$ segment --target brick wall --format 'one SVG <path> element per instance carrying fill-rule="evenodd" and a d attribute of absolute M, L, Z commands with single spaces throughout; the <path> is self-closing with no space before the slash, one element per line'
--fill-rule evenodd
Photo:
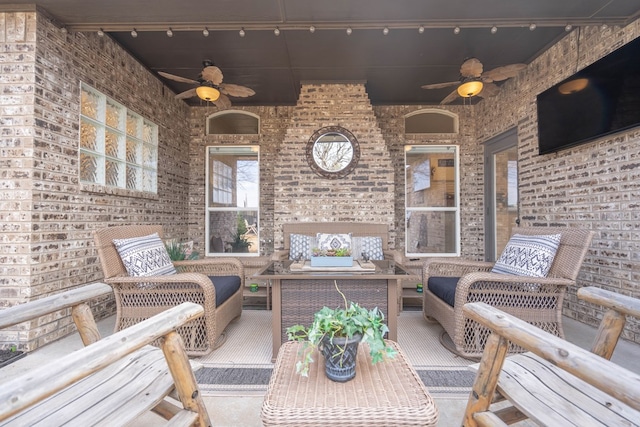
<path fill-rule="evenodd" d="M 188 190 L 188 153 L 182 148 L 188 145 L 188 107 L 163 88 L 160 81 L 107 37 L 100 38 L 95 33 L 71 34 L 62 31 L 37 12 L 0 14 L 0 59 L 3 71 L 0 80 L 0 107 L 2 111 L 2 130 L 0 145 L 2 152 L 2 200 L 0 204 L 0 258 L 2 262 L 0 281 L 0 305 L 9 306 L 100 280 L 102 275 L 93 246 L 91 231 L 112 224 L 163 223 L 168 236 L 187 236 Z M 81 80 L 159 125 L 158 195 L 154 196 L 82 185 L 78 181 L 79 89 Z M 60 313 L 23 327 L 22 331 L 5 331 L 0 334 L 0 345 L 18 344 L 19 349 L 30 350 L 69 333 L 74 328 L 67 313 Z M 114 303 L 111 298 L 101 302 L 95 309 L 98 318 L 114 313 Z"/>
<path fill-rule="evenodd" d="M 613 27 L 603 30 L 598 26 L 576 29 L 530 64 L 520 76 L 505 83 L 499 96 L 478 103 L 476 124 L 479 143 L 481 143 L 515 126 L 518 132 L 520 212 L 523 226 L 559 226 L 582 227 L 594 230 L 596 234 L 578 279 L 578 287 L 592 285 L 640 298 L 640 204 L 640 129 L 636 128 L 553 154 L 538 155 L 537 138 L 536 95 L 640 35 L 640 20 L 624 28 Z M 566 315 L 592 325 L 597 325 L 602 315 L 602 309 L 577 301 L 576 288 L 571 288 L 568 293 L 564 311 Z M 640 322 L 630 318 L 623 334 L 625 338 L 640 342 Z"/>
<path fill-rule="evenodd" d="M 398 190 L 395 181 L 392 161 L 363 84 L 314 84 L 302 85 L 297 105 L 293 110 L 291 119 L 275 162 L 274 177 L 274 239 L 277 250 L 283 248 L 282 224 L 296 222 L 352 221 L 390 224 L 391 229 L 389 246 L 395 247 L 394 210 L 394 197 Z M 305 148 L 311 136 L 318 130 L 327 126 L 341 126 L 351 132 L 359 142 L 361 157 L 357 166 L 351 173 L 342 179 L 332 180 L 321 177 L 311 170 L 305 156 Z"/>

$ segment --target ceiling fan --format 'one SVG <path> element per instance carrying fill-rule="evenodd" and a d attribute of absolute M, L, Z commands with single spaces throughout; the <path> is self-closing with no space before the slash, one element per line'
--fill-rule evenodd
<path fill-rule="evenodd" d="M 196 84 L 196 87 L 180 93 L 176 95 L 176 99 L 184 99 L 196 96 L 203 100 L 211 102 L 222 109 L 231 107 L 231 102 L 228 96 L 237 97 L 247 97 L 255 94 L 254 90 L 244 86 L 233 84 L 222 83 L 223 79 L 222 71 L 209 60 L 203 60 L 203 69 L 197 79 L 191 79 L 159 71 L 158 74 L 165 78 L 184 83 Z"/>
<path fill-rule="evenodd" d="M 440 104 L 446 104 L 452 102 L 459 96 L 466 98 L 474 96 L 489 97 L 497 95 L 499 88 L 494 82 L 508 79 L 515 76 L 520 70 L 526 68 L 526 64 L 516 63 L 499 67 L 483 73 L 483 64 L 476 58 L 472 57 L 465 60 L 462 64 L 460 70 L 460 79 L 456 81 L 424 85 L 420 87 L 424 89 L 438 89 L 453 86 L 458 87 L 442 100 Z"/>

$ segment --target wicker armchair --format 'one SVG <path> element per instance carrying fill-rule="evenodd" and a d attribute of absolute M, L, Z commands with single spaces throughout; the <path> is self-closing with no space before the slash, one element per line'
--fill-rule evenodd
<path fill-rule="evenodd" d="M 426 320 L 439 322 L 451 339 L 454 347 L 449 349 L 461 356 L 472 359 L 480 358 L 489 331 L 464 315 L 462 308 L 465 303 L 481 301 L 511 314 L 559 337 L 564 338 L 562 323 L 562 306 L 567 287 L 576 284 L 576 279 L 593 236 L 593 231 L 576 228 L 534 227 L 526 228 L 515 228 L 514 233 L 528 235 L 561 234 L 560 244 L 549 272 L 545 278 L 538 278 L 494 273 L 490 272 L 494 263 L 473 261 L 432 259 L 426 262 L 423 268 L 424 291 L 423 300 L 423 315 Z M 428 290 L 429 277 L 459 277 L 455 291 L 455 299 L 453 307 Z M 509 351 L 514 352 L 522 351 L 518 347 L 512 346 Z"/>
<path fill-rule="evenodd" d="M 115 330 L 119 331 L 172 307 L 188 301 L 200 304 L 205 308 L 204 316 L 187 324 L 178 330 L 184 341 L 187 354 L 191 356 L 203 356 L 224 343 L 224 329 L 233 320 L 241 315 L 245 275 L 242 263 L 235 258 L 220 258 L 173 262 L 178 274 L 146 277 L 129 277 L 113 242 L 114 239 L 139 237 L 157 233 L 162 238 L 162 225 L 131 225 L 104 228 L 94 232 L 94 238 L 104 276 L 104 281 L 113 287 L 116 301 L 116 321 Z M 216 306 L 215 288 L 208 276 L 240 276 L 241 287 L 220 306 Z M 144 283 L 143 287 L 138 285 Z"/>

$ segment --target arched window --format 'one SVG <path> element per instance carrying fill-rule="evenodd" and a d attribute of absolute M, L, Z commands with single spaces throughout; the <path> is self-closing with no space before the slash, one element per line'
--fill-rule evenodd
<path fill-rule="evenodd" d="M 458 116 L 454 113 L 445 110 L 437 109 L 424 109 L 410 113 L 405 116 L 405 134 L 422 134 L 427 133 L 431 134 L 454 133 L 458 133 Z"/>
<path fill-rule="evenodd" d="M 227 110 L 221 112 L 215 113 L 208 117 L 206 123 L 206 133 L 210 135 L 221 134 L 259 134 L 259 116 L 249 112 L 234 110 Z"/>

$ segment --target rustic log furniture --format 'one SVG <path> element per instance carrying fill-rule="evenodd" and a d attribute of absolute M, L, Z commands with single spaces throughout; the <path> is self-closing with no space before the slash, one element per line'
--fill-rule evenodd
<path fill-rule="evenodd" d="M 590 352 L 565 341 L 515 317 L 484 303 L 470 303 L 464 306 L 465 314 L 491 330 L 481 361 L 476 367 L 477 373 L 464 416 L 464 426 L 505 426 L 527 418 L 541 425 L 556 426 L 640 426 L 640 375 L 609 361 L 624 325 L 626 315 L 640 317 L 640 300 L 589 286 L 578 291 L 578 296 L 587 301 L 607 308 Z M 505 357 L 511 340 L 530 352 Z"/>
<path fill-rule="evenodd" d="M 203 306 L 205 310 L 204 316 L 183 327 L 179 331 L 183 338 L 189 356 L 203 356 L 223 344 L 225 336 L 223 332 L 229 323 L 241 315 L 245 275 L 242 263 L 234 258 L 215 258 L 172 262 L 179 274 L 147 277 L 129 277 L 112 240 L 146 236 L 156 233 L 162 238 L 163 234 L 162 225 L 128 225 L 103 228 L 94 232 L 94 238 L 104 276 L 104 281 L 112 286 L 116 299 L 116 331 L 121 330 L 174 306 L 186 301 L 194 302 Z M 216 305 L 216 294 L 214 286 L 209 276 L 238 276 L 241 280 L 239 289 L 220 305 Z"/>
<path fill-rule="evenodd" d="M 514 233 L 525 235 L 538 235 L 561 234 L 561 240 L 549 272 L 544 278 L 495 273 L 491 273 L 494 263 L 475 261 L 431 259 L 425 263 L 423 271 L 424 289 L 423 314 L 426 320 L 440 323 L 453 342 L 455 353 L 467 358 L 477 358 L 481 356 L 488 331 L 463 313 L 462 307 L 468 302 L 483 301 L 560 337 L 564 337 L 562 326 L 562 306 L 567 287 L 576 285 L 576 280 L 594 233 L 589 230 L 576 228 L 532 227 L 522 227 L 514 229 Z M 429 288 L 429 280 L 434 277 L 454 278 L 455 298 L 453 306 L 434 294 Z M 519 351 L 516 346 L 512 346 L 510 352 Z"/>
<path fill-rule="evenodd" d="M 373 365 L 367 348 L 360 348 L 358 352 L 355 378 L 345 383 L 336 383 L 326 377 L 322 356 L 316 352 L 308 377 L 303 377 L 296 373 L 296 363 L 300 357 L 298 353 L 303 343 L 297 342 L 287 342 L 280 350 L 262 407 L 261 416 L 264 426 L 436 426 L 438 421 L 438 410 L 430 394 L 396 342 L 389 342 L 398 352 L 397 357 Z"/>
<path fill-rule="evenodd" d="M 3 383 L 0 393 L 0 425 L 21 426 L 36 425 L 57 426 L 64 425 L 91 426 L 95 425 L 108 426 L 125 425 L 151 410 L 166 419 L 171 426 L 207 426 L 211 424 L 180 336 L 176 332 L 177 328 L 203 314 L 203 307 L 193 303 L 185 303 L 105 338 L 101 339 L 88 302 L 112 294 L 111 287 L 103 283 L 97 283 L 16 306 L 0 311 L 0 329 L 71 308 L 72 315 L 85 347 Z M 159 341 L 161 348 L 147 345 Z M 169 395 L 177 400 L 164 400 Z"/>

